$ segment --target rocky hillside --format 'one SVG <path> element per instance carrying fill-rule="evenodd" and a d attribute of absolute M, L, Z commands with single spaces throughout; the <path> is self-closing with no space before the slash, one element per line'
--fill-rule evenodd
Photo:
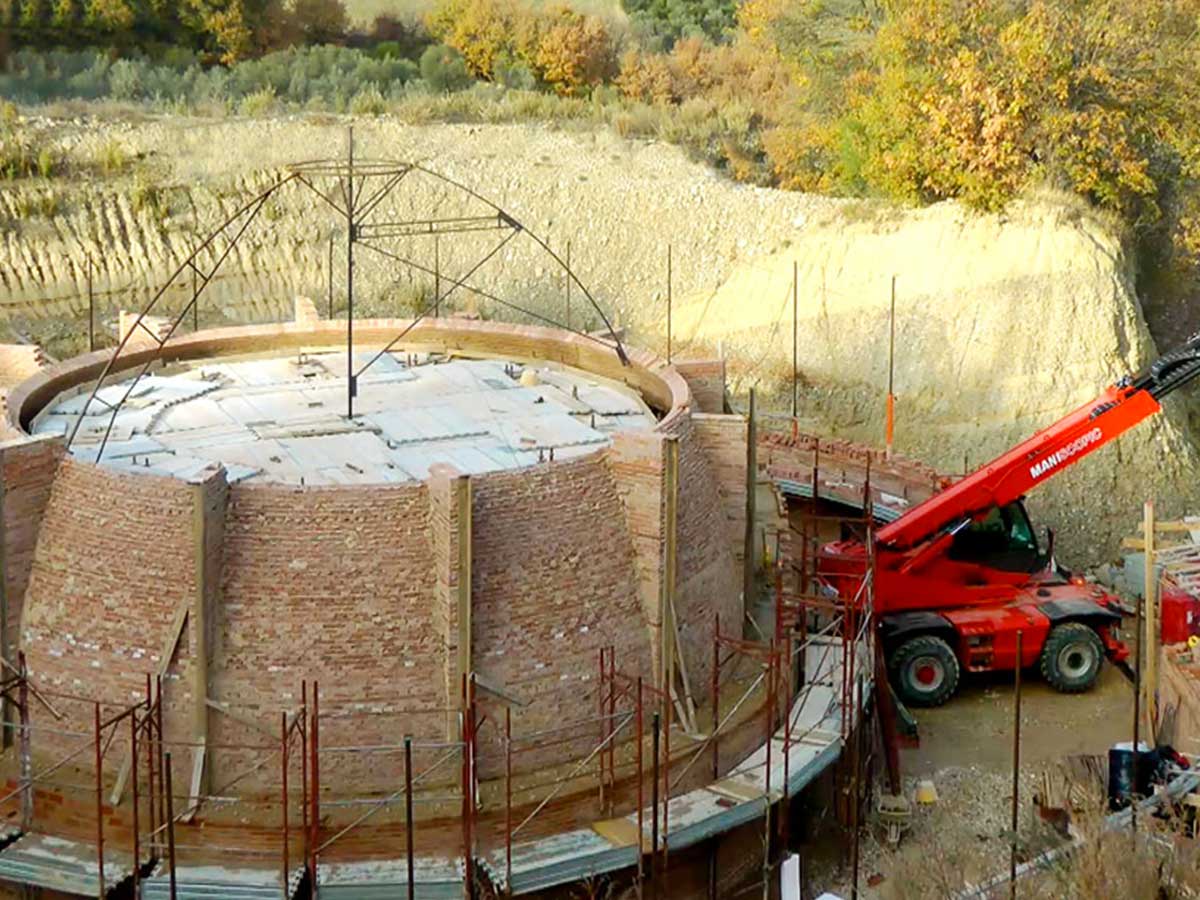
<path fill-rule="evenodd" d="M 952 471 L 984 461 L 1153 357 L 1155 351 L 1132 287 L 1130 261 L 1103 224 L 1084 210 L 1051 197 L 1031 200 L 1000 216 L 978 217 L 952 205 L 906 210 L 735 185 L 666 144 L 624 141 L 613 135 L 522 126 L 413 125 L 380 118 L 354 124 L 358 155 L 416 161 L 480 192 L 564 255 L 569 241 L 573 268 L 600 303 L 644 345 L 665 350 L 667 249 L 672 247 L 675 353 L 725 353 L 739 393 L 756 382 L 774 410 L 790 411 L 792 271 L 799 271 L 800 405 L 807 428 L 880 442 L 887 375 L 888 317 L 892 278 L 896 284 L 897 448 Z M 9 326 L 63 354 L 80 348 L 86 259 L 93 258 L 102 321 L 143 301 L 213 225 L 274 179 L 285 163 L 343 152 L 346 122 L 315 118 L 209 121 L 170 119 L 108 124 L 85 121 L 44 123 L 74 158 L 93 158 L 115 144 L 137 162 L 110 177 L 3 185 L 0 200 L 0 312 Z M 1175 402 L 1166 414 L 1055 481 L 1035 499 L 1035 516 L 1059 529 L 1062 552 L 1073 561 L 1093 562 L 1110 556 L 1150 491 L 1175 509 L 1192 500 L 1197 457 L 1183 403 Z M 335 235 L 335 308 L 341 303 L 344 226 L 317 195 L 292 184 L 274 196 L 222 269 L 202 312 L 204 321 L 250 321 L 282 316 L 296 291 L 325 298 L 329 235 Z M 554 260 L 528 239 L 513 241 L 471 280 L 492 293 L 559 322 L 566 318 L 563 278 Z M 410 291 L 425 283 L 386 260 L 358 253 L 359 301 L 368 312 L 402 309 L 397 284 Z M 380 215 L 473 214 L 479 206 L 438 182 L 414 179 Z M 464 273 L 489 245 L 478 235 L 458 244 L 443 237 L 438 264 L 446 273 Z M 455 306 L 473 304 L 486 315 L 513 316 L 511 309 L 459 294 Z M 597 324 L 575 291 L 572 324 Z M 29 215 L 51 193 L 57 215 Z M 430 265 L 428 241 L 411 250 Z"/>

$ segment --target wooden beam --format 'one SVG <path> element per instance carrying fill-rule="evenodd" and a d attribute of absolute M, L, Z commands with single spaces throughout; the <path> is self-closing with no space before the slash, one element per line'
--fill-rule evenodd
<path fill-rule="evenodd" d="M 178 646 L 189 612 L 189 602 L 181 602 L 176 608 L 173 620 L 168 632 L 168 638 L 163 647 L 156 673 L 160 677 L 165 674 Z M 110 797 L 111 806 L 118 806 L 122 800 L 130 769 L 130 759 L 127 752 L 118 771 L 116 782 Z M 157 678 L 152 680 L 152 692 L 158 682 Z"/>
<path fill-rule="evenodd" d="M 1167 533 L 1174 533 L 1200 531 L 1200 521 L 1176 521 L 1158 521 L 1154 522 L 1153 527 L 1154 532 L 1158 534 Z M 1138 525 L 1138 533 L 1145 533 L 1148 524 L 1144 521 Z"/>

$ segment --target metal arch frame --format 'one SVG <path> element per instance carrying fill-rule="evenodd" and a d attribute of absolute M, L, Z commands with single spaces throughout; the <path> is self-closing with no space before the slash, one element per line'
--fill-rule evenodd
<path fill-rule="evenodd" d="M 580 289 L 585 297 L 601 318 L 608 333 L 612 335 L 616 351 L 624 366 L 629 364 L 628 356 L 609 319 L 586 286 L 577 276 L 568 263 L 534 232 L 524 227 L 517 219 L 476 191 L 453 179 L 419 164 L 379 159 L 353 160 L 351 144 L 351 156 L 345 163 L 336 159 L 313 160 L 289 165 L 286 170 L 301 177 L 304 182 L 309 175 L 345 178 L 353 173 L 365 176 L 393 175 L 402 169 L 405 176 L 411 172 L 419 172 L 450 186 L 492 209 L 500 219 L 525 234 L 559 265 L 570 281 Z M 346 211 L 325 198 L 341 214 L 348 217 Z M 593 337 L 585 333 L 559 325 L 565 329 L 586 337 Z M 364 213 L 364 217 L 374 210 L 375 203 Z M 486 298 L 499 301 L 494 297 L 478 292 Z M 407 261 L 397 260 L 410 265 Z"/>
<path fill-rule="evenodd" d="M 304 185 L 347 221 L 347 302 L 347 415 L 353 419 L 357 379 L 459 288 L 542 322 L 570 332 L 614 350 L 623 365 L 630 365 L 628 355 L 608 316 L 570 266 L 549 244 L 496 204 L 461 183 L 421 165 L 384 159 L 354 159 L 352 129 L 346 159 L 313 160 L 287 165 L 276 182 L 233 212 L 190 253 L 155 293 L 120 339 L 96 380 L 66 439 L 68 449 L 74 444 L 81 424 L 97 401 L 111 411 L 95 460 L 99 464 L 108 445 L 117 415 L 180 326 L 270 198 L 292 182 Z M 353 248 L 356 244 L 418 272 L 434 274 L 425 266 L 372 244 L 367 241 L 485 231 L 509 232 L 461 277 L 444 276 L 449 284 L 376 354 L 356 372 L 353 360 Z M 606 340 L 510 302 L 469 283 L 470 278 L 518 234 L 525 234 L 566 273 L 568 284 L 574 283 L 601 319 L 611 340 Z M 372 223 L 366 221 L 398 184 L 413 171 L 429 176 L 491 209 L 494 215 Z M 114 405 L 97 398 L 137 330 L 144 332 L 157 345 Z M 144 323 L 166 293 L 189 269 L 195 274 L 190 299 L 172 319 L 166 334 L 160 337 Z M 197 262 L 202 255 L 213 250 L 216 240 L 236 225 L 228 243 L 207 270 Z M 361 190 L 369 178 L 387 179 L 358 208 L 355 178 Z M 317 178 L 336 178 L 345 207 L 314 183 Z"/>
<path fill-rule="evenodd" d="M 119 411 L 177 329 L 187 314 L 197 303 L 200 295 L 208 285 L 267 201 L 277 190 L 294 180 L 295 176 L 288 175 L 238 209 L 204 240 L 177 268 L 141 311 L 132 325 L 120 339 L 117 346 L 100 373 L 75 421 L 67 441 L 67 447 L 71 448 L 81 425 L 97 395 L 136 330 L 140 329 L 157 343 L 156 351 L 142 366 L 118 402 L 110 406 L 111 412 L 95 461 L 100 462 Z M 175 317 L 166 335 L 160 338 L 147 328 L 144 321 L 167 291 L 188 268 L 198 274 L 201 278 L 189 301 Z M 196 262 L 198 257 L 210 249 L 218 236 L 244 216 L 243 222 L 209 271 L 203 272 Z"/>

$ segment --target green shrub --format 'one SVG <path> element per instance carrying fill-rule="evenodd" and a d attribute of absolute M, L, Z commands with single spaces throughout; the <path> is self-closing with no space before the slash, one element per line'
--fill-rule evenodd
<path fill-rule="evenodd" d="M 60 194 L 53 190 L 31 192 L 23 192 L 17 195 L 14 202 L 15 209 L 20 219 L 47 218 L 52 218 L 60 212 L 62 207 L 62 199 Z"/>
<path fill-rule="evenodd" d="M 349 111 L 353 114 L 375 116 L 385 114 L 388 108 L 386 100 L 376 85 L 370 84 L 355 94 L 350 103 Z"/>
<path fill-rule="evenodd" d="M 136 180 L 130 195 L 131 206 L 135 213 L 148 215 L 156 219 L 160 219 L 167 213 L 167 206 L 165 194 L 162 188 L 148 177 L 143 176 Z"/>
<path fill-rule="evenodd" d="M 239 115 L 250 117 L 259 117 L 267 115 L 274 111 L 277 106 L 277 96 L 274 86 L 267 85 L 243 97 L 238 106 Z"/>
<path fill-rule="evenodd" d="M 463 56 L 456 50 L 444 45 L 433 45 L 426 49 L 420 58 L 419 67 L 422 78 L 432 90 L 440 92 L 448 92 L 460 90 L 470 84 L 473 79 L 469 73 Z"/>
<path fill-rule="evenodd" d="M 45 178 L 55 174 L 61 167 L 61 154 L 41 136 L 20 125 L 15 118 L 7 113 L 0 120 L 0 175 L 9 180 L 39 176 Z"/>
<path fill-rule="evenodd" d="M 96 150 L 94 157 L 94 163 L 97 169 L 105 176 L 111 176 L 122 173 L 129 164 L 129 157 L 123 145 L 115 139 L 109 139 Z"/>

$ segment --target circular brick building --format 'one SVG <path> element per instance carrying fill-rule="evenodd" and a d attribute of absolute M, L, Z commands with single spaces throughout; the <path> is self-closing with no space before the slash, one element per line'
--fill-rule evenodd
<path fill-rule="evenodd" d="M 201 331 L 164 342 L 130 340 L 90 406 L 85 402 L 111 351 L 35 368 L 8 392 L 8 424 L 17 437 L 3 446 L 8 654 L 23 652 L 34 683 L 63 695 L 56 706 L 73 728 L 91 727 L 91 699 L 114 711 L 145 697 L 147 676 L 162 679 L 166 737 L 178 743 L 178 779 L 199 796 L 238 776 L 239 790 L 279 780 L 268 766 L 254 771 L 254 745 L 301 705 L 302 684 L 320 683 L 322 787 L 333 795 L 387 791 L 398 783 L 399 758 L 335 752 L 338 746 L 396 744 L 404 734 L 432 742 L 459 734 L 463 675 L 474 674 L 480 706 L 509 706 L 514 734 L 545 730 L 595 709 L 600 649 L 612 645 L 620 671 L 656 683 L 664 603 L 674 603 L 681 676 L 699 698 L 707 695 L 713 616 L 739 623 L 745 426 L 741 417 L 722 415 L 723 369 L 719 363 L 667 364 L 635 350 L 623 360 L 611 342 L 569 332 L 459 319 L 421 320 L 357 384 L 355 417 L 346 417 L 345 324 L 303 315 L 294 323 Z M 371 319 L 355 323 L 356 350 L 373 356 L 410 323 Z M 529 770 L 581 758 L 596 743 L 591 731 L 520 761 Z M 479 733 L 478 771 L 483 779 L 503 771 L 503 754 L 487 752 L 498 732 Z M 59 750 L 38 739 L 33 755 L 50 759 Z"/>

